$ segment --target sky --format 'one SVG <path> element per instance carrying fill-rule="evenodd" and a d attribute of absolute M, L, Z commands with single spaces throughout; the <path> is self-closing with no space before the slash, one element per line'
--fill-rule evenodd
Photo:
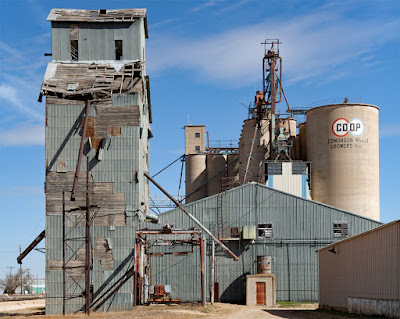
<path fill-rule="evenodd" d="M 388 222 L 399 218 L 399 208 L 397 202 L 397 182 L 400 178 L 400 171 L 397 167 L 400 150 L 400 119 L 398 79 L 400 71 L 400 2 L 396 0 L 371 1 L 367 0 L 328 1 L 286 0 L 182 0 L 114 1 L 0 0 L 0 164 L 0 211 L 2 222 L 0 237 L 0 276 L 16 267 L 19 245 L 24 249 L 44 228 L 45 206 L 44 188 L 45 172 L 44 149 L 44 122 L 45 104 L 37 101 L 46 66 L 50 59 L 43 54 L 51 52 L 50 22 L 45 20 L 51 8 L 107 9 L 132 8 L 147 8 L 149 35 L 146 44 L 146 67 L 150 78 L 154 137 L 150 142 L 150 173 L 154 174 L 184 153 L 184 124 L 205 124 L 212 140 L 238 140 L 247 111 L 243 104 L 248 105 L 254 98 L 255 91 L 262 89 L 262 43 L 266 39 L 279 38 L 281 42 L 280 51 L 283 61 L 283 85 L 291 107 L 305 107 L 323 101 L 341 101 L 346 98 L 380 106 L 380 174 L 381 222 Z M 157 181 L 175 196 L 178 192 L 180 166 L 178 162 L 156 177 Z M 32 275 L 43 278 L 45 270 L 44 254 L 33 250 L 24 261 L 23 268 L 29 268 Z M 150 196 L 162 196 L 151 187 Z"/>

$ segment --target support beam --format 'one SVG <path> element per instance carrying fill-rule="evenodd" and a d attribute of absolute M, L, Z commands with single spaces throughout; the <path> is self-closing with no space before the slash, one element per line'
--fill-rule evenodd
<path fill-rule="evenodd" d="M 78 159 L 75 173 L 73 186 L 71 194 L 71 200 L 75 201 L 75 194 L 77 186 L 80 168 L 83 152 L 85 139 L 86 137 L 86 133 L 88 120 L 90 107 L 90 101 L 86 99 L 85 114 L 84 122 L 81 140 L 80 147 L 78 155 Z"/>
<path fill-rule="evenodd" d="M 204 262 L 204 240 L 201 236 L 200 241 L 200 252 L 201 270 L 201 302 L 203 307 L 204 307 L 206 303 L 205 285 L 205 281 Z"/>
<path fill-rule="evenodd" d="M 66 248 L 66 239 L 65 228 L 66 222 L 65 224 L 66 218 L 65 199 L 65 193 L 63 190 L 62 197 L 62 206 L 63 212 L 62 219 L 63 227 L 62 231 L 63 245 L 63 291 L 63 316 L 65 316 L 66 312 L 66 279 L 67 281 L 66 274 L 66 256 L 65 252 Z"/>
<path fill-rule="evenodd" d="M 89 157 L 87 157 L 87 165 L 86 188 L 86 206 L 85 237 L 85 249 L 86 253 L 85 264 L 85 310 L 87 315 L 90 315 L 90 301 L 91 297 L 90 292 L 90 280 L 91 258 L 90 235 L 90 209 L 89 186 Z M 85 117 L 88 118 L 88 112 Z"/>
<path fill-rule="evenodd" d="M 215 298 L 215 243 L 216 242 L 212 241 L 211 262 L 211 304 L 214 304 Z"/>
<path fill-rule="evenodd" d="M 39 235 L 39 236 L 35 238 L 31 244 L 18 256 L 17 260 L 18 264 L 22 264 L 22 260 L 36 247 L 43 238 L 45 238 L 45 231 L 42 231 Z"/>
<path fill-rule="evenodd" d="M 217 243 L 231 256 L 233 257 L 236 262 L 239 258 L 226 246 L 215 236 L 196 218 L 190 213 L 173 197 L 165 190 L 152 178 L 146 173 L 143 174 L 158 188 L 178 207 L 190 218 L 205 232 Z"/>

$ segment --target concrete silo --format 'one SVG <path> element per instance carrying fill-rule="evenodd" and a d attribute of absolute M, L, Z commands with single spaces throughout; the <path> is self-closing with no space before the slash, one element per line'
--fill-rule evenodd
<path fill-rule="evenodd" d="M 307 127 L 306 131 L 307 151 L 307 160 L 312 162 L 312 199 L 379 221 L 379 128 L 378 119 L 379 107 L 372 105 L 347 103 L 349 104 L 335 104 L 318 107 L 307 111 Z"/>
<path fill-rule="evenodd" d="M 185 202 L 189 203 L 205 197 L 207 196 L 207 184 L 206 155 L 202 154 L 194 154 L 190 155 L 186 155 L 185 161 L 186 163 L 185 167 L 186 185 L 185 189 L 186 191 L 186 198 Z"/>
<path fill-rule="evenodd" d="M 226 168 L 226 163 L 227 155 L 219 154 L 207 154 L 206 162 L 207 166 L 207 181 L 208 179 L 207 188 L 207 196 L 211 196 L 220 193 L 222 190 L 222 184 L 227 175 Z"/>

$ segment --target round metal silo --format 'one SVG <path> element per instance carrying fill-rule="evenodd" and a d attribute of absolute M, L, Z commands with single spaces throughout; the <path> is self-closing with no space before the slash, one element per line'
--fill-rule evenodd
<path fill-rule="evenodd" d="M 340 104 L 328 105 L 312 109 L 307 112 L 307 160 L 312 161 L 312 195 L 313 199 L 372 219 L 379 220 L 379 126 L 378 120 L 379 110 L 377 106 L 365 104 L 349 104 Z"/>
<path fill-rule="evenodd" d="M 301 160 L 306 161 L 307 159 L 307 144 L 306 131 L 307 125 L 306 127 L 306 122 L 299 124 L 300 147 L 299 152 L 300 158 Z"/>
<path fill-rule="evenodd" d="M 226 186 L 227 189 L 235 187 L 239 185 L 239 155 L 237 154 L 228 154 L 227 157 L 227 164 L 228 166 Z"/>
<path fill-rule="evenodd" d="M 245 182 L 256 181 L 260 181 L 260 171 L 259 162 L 267 158 L 269 142 L 269 120 L 262 120 L 259 128 L 255 119 L 246 119 L 244 123 L 241 136 L 239 143 L 239 167 L 240 181 Z M 248 166 L 247 175 L 246 173 L 246 169 Z M 243 180 L 246 175 L 246 181 Z M 254 140 L 254 146 L 253 143 L 253 138 Z"/>
<path fill-rule="evenodd" d="M 220 154 L 207 154 L 207 181 L 208 179 L 207 188 L 207 196 L 209 196 L 222 192 L 222 184 L 227 175 L 226 168 L 226 155 Z"/>
<path fill-rule="evenodd" d="M 206 163 L 206 155 L 200 154 L 196 154 L 192 155 L 186 155 L 185 160 L 185 179 L 186 183 L 185 188 L 187 198 L 185 200 L 186 203 L 189 203 L 205 197 L 207 196 L 207 184 L 201 187 L 200 186 L 204 184 L 207 180 Z M 199 187 L 200 187 L 196 192 L 193 192 Z"/>
<path fill-rule="evenodd" d="M 298 160 L 300 159 L 300 134 L 295 137 L 295 159 Z"/>

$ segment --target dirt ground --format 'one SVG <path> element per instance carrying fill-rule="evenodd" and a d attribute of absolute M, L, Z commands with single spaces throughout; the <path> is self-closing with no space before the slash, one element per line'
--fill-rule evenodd
<path fill-rule="evenodd" d="M 232 319 L 284 318 L 291 319 L 335 319 L 358 318 L 371 318 L 366 316 L 359 316 L 335 312 L 318 310 L 318 304 L 305 304 L 297 305 L 296 308 L 283 308 L 279 306 L 273 307 L 236 305 L 217 303 L 213 305 L 207 305 L 203 308 L 197 305 L 180 305 L 172 306 L 164 305 L 140 306 L 129 312 L 97 313 L 92 313 L 91 317 L 102 319 L 125 319 L 137 317 L 141 319 L 159 318 L 172 319 L 193 319 L 197 318 Z M 65 317 L 59 316 L 50 316 L 42 315 L 44 310 L 44 300 L 33 300 L 27 301 L 6 302 L 0 303 L 0 317 L 26 318 L 27 316 L 39 319 L 50 319 L 73 318 L 77 319 L 88 318 L 83 314 L 69 315 Z"/>

